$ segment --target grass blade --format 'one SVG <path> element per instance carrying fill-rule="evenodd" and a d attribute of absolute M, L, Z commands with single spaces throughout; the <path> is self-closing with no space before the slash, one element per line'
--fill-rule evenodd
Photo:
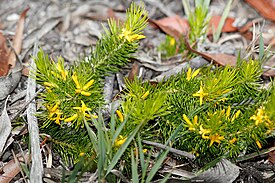
<path fill-rule="evenodd" d="M 98 154 L 98 140 L 96 135 L 93 131 L 89 126 L 85 118 L 83 119 L 84 121 L 84 123 L 89 136 L 93 146 L 94 151 Z M 96 121 L 96 120 L 92 118 L 93 122 Z"/>
<path fill-rule="evenodd" d="M 138 146 L 139 150 L 140 158 L 141 169 L 143 170 L 145 166 L 143 149 L 140 136 L 140 133 L 138 133 Z"/>
<path fill-rule="evenodd" d="M 144 123 L 140 123 L 132 132 L 129 136 L 125 142 L 118 150 L 114 156 L 111 162 L 108 167 L 107 172 L 106 176 L 107 175 L 108 175 L 117 163 L 118 161 L 121 157 L 125 151 L 126 149 L 134 138 L 137 133 L 140 129 L 143 124 Z"/>
<path fill-rule="evenodd" d="M 168 149 L 164 152 L 163 152 L 154 165 L 148 175 L 147 180 L 146 178 L 146 183 L 150 183 L 153 178 L 159 169 L 162 165 L 163 162 L 167 156 L 167 155 L 169 151 L 169 149 Z"/>
<path fill-rule="evenodd" d="M 264 41 L 262 35 L 262 33 L 260 33 L 259 42 L 259 59 L 262 63 L 263 62 L 264 54 L 265 50 L 264 52 Z"/>
<path fill-rule="evenodd" d="M 187 17 L 189 17 L 189 16 L 191 12 L 190 5 L 188 0 L 182 0 L 183 8 L 184 6 L 184 11 Z"/>
<path fill-rule="evenodd" d="M 213 29 L 214 34 L 213 32 L 214 43 L 215 42 L 217 42 L 221 34 L 222 29 L 224 25 L 226 19 L 229 13 L 231 8 L 232 0 L 229 0 L 225 8 L 219 23 L 217 30 L 214 31 Z"/>
<path fill-rule="evenodd" d="M 137 183 L 135 182 L 139 182 L 138 174 L 137 165 L 137 159 L 134 158 L 134 154 L 132 149 L 131 151 L 131 155 L 132 167 L 132 182 Z"/>

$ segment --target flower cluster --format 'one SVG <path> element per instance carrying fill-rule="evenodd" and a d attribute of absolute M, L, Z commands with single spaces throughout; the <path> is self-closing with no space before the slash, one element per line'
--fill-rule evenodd
<path fill-rule="evenodd" d="M 226 111 L 225 109 L 218 111 L 213 112 L 215 113 L 208 113 L 208 117 L 206 119 L 202 120 L 198 120 L 198 116 L 197 115 L 194 117 L 192 123 L 191 120 L 185 115 L 187 114 L 183 114 L 183 118 L 190 133 L 194 133 L 201 138 L 210 141 L 209 143 L 209 147 L 210 147 L 215 143 L 220 144 L 224 139 L 226 144 L 228 142 L 232 144 L 238 139 L 234 138 L 233 139 L 229 136 L 225 137 L 225 136 L 220 134 L 225 134 L 225 129 L 230 127 L 231 123 L 235 121 L 234 120 L 238 118 L 241 113 L 240 109 L 232 115 L 231 112 L 231 108 L 229 105 Z"/>
<path fill-rule="evenodd" d="M 144 35 L 136 34 L 135 34 L 130 30 L 126 30 L 128 29 L 124 28 L 123 27 L 122 32 L 119 36 L 120 38 L 124 38 L 129 42 L 138 41 L 136 40 L 144 39 L 145 37 Z"/>

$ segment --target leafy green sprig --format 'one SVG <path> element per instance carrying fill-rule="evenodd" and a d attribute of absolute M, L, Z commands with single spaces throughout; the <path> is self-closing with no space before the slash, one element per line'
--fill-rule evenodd
<path fill-rule="evenodd" d="M 132 3 L 126 14 L 126 19 L 124 23 L 112 19 L 108 21 L 109 29 L 105 27 L 105 33 L 97 43 L 90 55 L 75 63 L 71 66 L 65 66 L 64 59 L 60 56 L 56 62 L 53 60 L 41 50 L 34 58 L 37 66 L 36 78 L 38 83 L 46 88 L 45 92 L 41 94 L 43 107 L 39 114 L 42 121 L 40 128 L 41 132 L 50 135 L 53 142 L 56 142 L 54 148 L 60 152 L 63 158 L 70 156 L 74 158 L 78 158 L 80 152 L 91 146 L 91 142 L 85 140 L 86 138 L 76 140 L 73 135 L 78 133 L 78 136 L 85 137 L 89 136 L 84 128 L 86 122 L 91 128 L 98 117 L 96 113 L 101 105 L 104 103 L 102 90 L 104 77 L 109 74 L 117 71 L 128 63 L 138 49 L 139 41 L 144 38 L 143 30 L 147 25 L 147 13 L 143 6 Z"/>

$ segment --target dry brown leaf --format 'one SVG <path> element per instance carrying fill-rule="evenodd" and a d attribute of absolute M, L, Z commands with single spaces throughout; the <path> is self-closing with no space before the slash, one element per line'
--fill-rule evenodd
<path fill-rule="evenodd" d="M 268 160 L 273 164 L 275 164 L 275 151 L 272 151 L 268 153 Z"/>
<path fill-rule="evenodd" d="M 270 0 L 246 0 L 246 2 L 252 6 L 254 8 L 264 17 L 273 21 L 275 21 L 275 10 L 274 3 Z"/>
<path fill-rule="evenodd" d="M 235 21 L 233 18 L 229 17 L 227 18 L 226 18 L 225 22 L 222 28 L 222 32 L 235 32 L 239 29 L 238 28 L 233 26 L 233 22 Z M 214 27 L 216 31 L 216 29 L 217 29 L 221 19 L 221 16 L 215 15 L 217 16 L 212 16 L 209 22 L 209 29 L 208 34 L 212 34 L 213 30 L 212 32 L 212 27 Z"/>
<path fill-rule="evenodd" d="M 275 68 L 272 67 L 275 67 L 275 62 L 275 56 L 271 57 L 265 64 L 265 66 L 271 67 L 272 69 L 268 69 L 264 70 L 263 76 L 266 77 L 275 77 Z"/>
<path fill-rule="evenodd" d="M 16 163 L 14 159 L 12 160 L 11 160 L 6 164 L 4 165 L 3 170 L 4 173 L 0 175 L 0 182 L 3 183 L 8 183 L 20 172 L 20 168 L 18 164 Z M 28 162 L 29 158 L 29 154 L 27 152 L 24 156 L 24 159 L 22 156 L 17 159 L 21 162 L 24 162 L 24 160 Z"/>
<path fill-rule="evenodd" d="M 128 79 L 129 81 L 133 81 L 135 76 L 137 76 L 139 72 L 139 66 L 137 62 L 134 62 L 132 66 L 132 68 L 128 75 Z"/>
<path fill-rule="evenodd" d="M 16 52 L 16 54 L 19 54 L 21 51 L 23 37 L 24 25 L 26 14 L 29 9 L 30 8 L 26 8 L 21 14 L 18 22 L 17 27 L 14 38 L 13 43 L 13 50 L 10 51 L 8 59 L 8 63 L 11 68 L 14 68 L 16 64 L 16 56 L 14 52 Z"/>
<path fill-rule="evenodd" d="M 158 20 L 150 20 L 150 23 L 154 25 L 160 29 L 167 34 L 177 39 L 181 37 L 181 36 L 186 34 L 187 33 L 189 29 L 189 25 L 187 20 L 180 17 L 176 15 L 177 16 L 168 17 Z"/>
<path fill-rule="evenodd" d="M 0 33 L 0 76 L 4 76 L 7 75 L 8 71 L 9 71 L 8 58 L 8 54 L 9 50 L 8 50 L 6 42 L 6 38 L 1 34 L 3 33 Z"/>
<path fill-rule="evenodd" d="M 226 54 L 212 54 L 201 52 L 198 51 L 192 48 L 191 47 L 185 35 L 185 41 L 186 47 L 189 51 L 197 54 L 201 56 L 205 59 L 209 61 L 210 62 L 212 62 L 217 65 L 222 66 L 235 66 L 237 61 L 237 58 L 235 56 Z"/>

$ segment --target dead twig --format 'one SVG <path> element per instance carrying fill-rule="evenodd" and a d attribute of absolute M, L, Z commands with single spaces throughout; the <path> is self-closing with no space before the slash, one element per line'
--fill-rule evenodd
<path fill-rule="evenodd" d="M 186 157 L 192 160 L 196 159 L 195 158 L 195 156 L 193 154 L 183 151 L 173 148 L 172 148 L 168 146 L 166 146 L 162 144 L 150 141 L 145 140 L 141 141 L 145 144 L 153 146 L 157 148 L 163 149 L 165 150 L 169 149 L 169 152 L 177 155 Z"/>

